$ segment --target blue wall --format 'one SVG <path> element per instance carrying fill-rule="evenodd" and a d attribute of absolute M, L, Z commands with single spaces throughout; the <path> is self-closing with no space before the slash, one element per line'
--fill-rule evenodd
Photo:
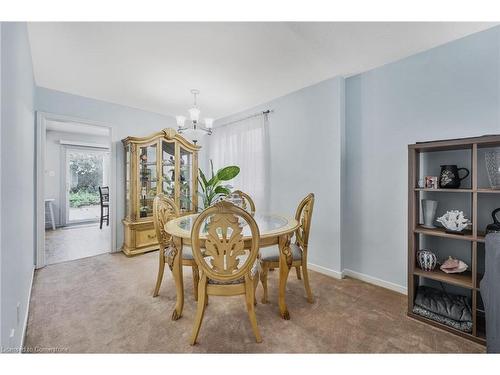
<path fill-rule="evenodd" d="M 2 23 L 1 25 L 1 93 L 1 180 L 2 184 L 1 195 L 1 302 L 1 344 L 3 348 L 18 348 L 21 344 L 26 316 L 32 275 L 34 264 L 34 198 L 35 194 L 34 173 L 34 117 L 33 113 L 34 85 L 32 62 L 26 23 Z M 9 339 L 12 330 L 14 330 L 13 338 Z M 16 311 L 19 303 L 19 312 Z"/>
<path fill-rule="evenodd" d="M 500 28 L 496 27 L 347 79 L 346 84 L 346 130 L 347 154 L 343 226 L 343 259 L 345 268 L 392 283 L 396 286 L 406 287 L 407 237 L 407 144 L 423 141 L 500 133 L 499 73 L 500 63 Z"/>

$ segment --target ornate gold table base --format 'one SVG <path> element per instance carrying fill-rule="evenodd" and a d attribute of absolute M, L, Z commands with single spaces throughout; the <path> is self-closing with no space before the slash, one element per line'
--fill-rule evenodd
<path fill-rule="evenodd" d="M 292 256 L 290 248 L 290 243 L 293 232 L 291 233 L 283 234 L 275 236 L 268 236 L 260 241 L 260 247 L 266 247 L 278 244 L 280 251 L 279 302 L 280 315 L 284 320 L 290 320 L 290 315 L 288 311 L 285 299 L 286 293 L 286 287 L 288 275 L 292 264 Z M 184 300 L 184 294 L 182 262 L 182 247 L 184 243 L 189 245 L 189 240 L 179 237 L 173 236 L 173 241 L 176 249 L 171 268 L 176 286 L 176 304 L 171 316 L 172 320 L 177 320 L 181 318 L 183 310 Z"/>

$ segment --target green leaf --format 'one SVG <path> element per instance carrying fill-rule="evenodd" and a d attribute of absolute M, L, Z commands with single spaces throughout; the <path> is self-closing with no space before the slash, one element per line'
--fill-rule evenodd
<path fill-rule="evenodd" d="M 211 186 L 217 186 L 219 182 L 218 176 L 216 175 L 215 175 L 208 181 L 208 185 Z"/>
<path fill-rule="evenodd" d="M 225 181 L 226 181 L 230 180 L 234 178 L 239 174 L 240 170 L 241 169 L 237 166 L 228 166 L 223 168 L 218 171 L 216 177 L 217 175 L 218 180 Z"/>
<path fill-rule="evenodd" d="M 213 179 L 214 176 L 213 161 L 211 158 L 210 160 L 211 170 L 211 175 Z"/>
<path fill-rule="evenodd" d="M 199 170 L 199 174 L 201 178 L 200 183 L 200 185 L 203 191 L 205 191 L 208 184 L 208 183 L 204 174 L 200 168 Z"/>
<path fill-rule="evenodd" d="M 217 186 L 214 191 L 218 194 L 228 195 L 232 192 L 229 189 L 223 186 Z"/>

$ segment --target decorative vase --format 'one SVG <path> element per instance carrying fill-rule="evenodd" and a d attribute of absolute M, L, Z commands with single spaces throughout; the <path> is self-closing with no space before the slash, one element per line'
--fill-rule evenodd
<path fill-rule="evenodd" d="M 432 251 L 424 249 L 417 252 L 417 261 L 420 268 L 425 271 L 433 271 L 437 264 L 437 257 Z"/>
<path fill-rule="evenodd" d="M 441 170 L 439 180 L 439 188 L 459 188 L 462 180 L 466 178 L 469 174 L 469 170 L 465 168 L 458 168 L 457 165 L 441 165 Z M 465 176 L 461 177 L 459 176 L 459 172 L 462 170 L 466 172 Z"/>
<path fill-rule="evenodd" d="M 486 226 L 486 233 L 500 233 L 500 223 L 497 218 L 496 215 L 499 211 L 500 213 L 500 208 L 496 208 L 492 213 L 493 223 Z"/>
<path fill-rule="evenodd" d="M 500 189 L 500 153 L 497 149 L 496 151 L 486 152 L 485 157 L 486 167 L 491 188 L 494 189 Z"/>
<path fill-rule="evenodd" d="M 422 207 L 424 223 L 422 226 L 428 228 L 436 228 L 433 224 L 435 216 L 438 203 L 438 202 L 434 200 L 424 199 L 422 201 Z"/>

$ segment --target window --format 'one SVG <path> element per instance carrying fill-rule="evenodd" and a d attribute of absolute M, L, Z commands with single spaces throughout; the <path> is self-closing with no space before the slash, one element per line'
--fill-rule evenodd
<path fill-rule="evenodd" d="M 269 207 L 268 200 L 269 196 L 268 187 L 269 182 L 268 173 L 269 169 L 268 150 L 268 122 L 267 115 L 263 114 L 230 124 L 216 128 L 213 135 L 209 138 L 209 156 L 213 161 L 215 171 L 222 167 L 230 165 L 236 165 L 240 167 L 240 174 L 233 180 L 229 182 L 230 185 L 250 195 L 254 201 L 258 212 L 266 212 Z"/>

